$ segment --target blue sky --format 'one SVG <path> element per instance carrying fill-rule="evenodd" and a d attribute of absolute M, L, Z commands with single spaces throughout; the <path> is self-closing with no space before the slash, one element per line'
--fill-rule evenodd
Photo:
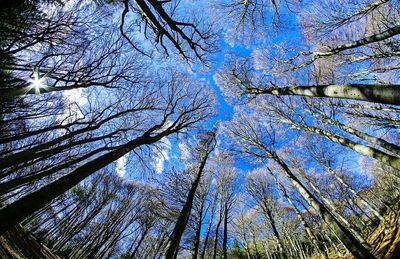
<path fill-rule="evenodd" d="M 221 67 L 227 53 L 237 55 L 240 57 L 250 57 L 255 49 L 260 48 L 267 48 L 273 45 L 282 42 L 297 43 L 302 41 L 296 14 L 288 10 L 286 5 L 282 5 L 279 10 L 280 20 L 279 19 L 281 28 L 278 32 L 272 25 L 272 16 L 266 16 L 265 25 L 263 34 L 269 37 L 255 37 L 253 41 L 249 42 L 243 42 L 239 35 L 234 35 L 231 37 L 226 37 L 226 33 L 232 33 L 229 26 L 233 24 L 227 24 L 225 29 L 220 31 L 219 40 L 219 51 L 211 57 L 212 62 L 210 69 L 205 69 L 198 63 L 192 66 L 190 72 L 195 79 L 206 81 L 211 86 L 215 93 L 217 101 L 217 113 L 214 118 L 203 125 L 203 127 L 211 129 L 219 122 L 227 123 L 234 117 L 234 106 L 227 101 L 214 79 L 215 74 Z M 178 140 L 171 138 L 167 141 L 171 142 L 168 152 L 161 155 L 161 159 L 165 160 L 164 167 L 165 172 L 172 167 L 183 167 L 182 162 L 178 159 L 180 152 L 178 145 L 182 139 Z M 236 165 L 240 170 L 247 171 L 257 167 L 244 158 L 236 158 Z M 127 163 L 127 171 L 130 171 L 132 176 L 137 175 L 135 168 Z M 158 63 L 157 67 L 167 67 L 172 65 L 167 59 L 165 62 Z M 186 70 L 185 66 L 185 62 L 175 64 L 176 67 Z M 220 149 L 229 148 L 223 142 Z M 144 177 L 142 173 L 139 173 L 138 178 Z M 226 136 L 219 136 L 221 140 Z M 193 139 L 193 135 L 188 138 Z M 190 4 L 185 1 L 184 4 Z M 270 10 L 266 10 L 268 13 Z"/>
<path fill-rule="evenodd" d="M 250 57 L 255 49 L 271 48 L 273 45 L 277 45 L 285 43 L 288 46 L 300 46 L 305 42 L 302 35 L 296 13 L 289 11 L 286 5 L 282 5 L 279 10 L 280 18 L 279 31 L 272 27 L 267 25 L 271 23 L 271 17 L 267 17 L 265 23 L 266 24 L 264 34 L 267 37 L 255 38 L 253 41 L 246 44 L 237 39 L 232 42 L 227 42 L 227 38 L 222 34 L 227 33 L 227 30 L 221 32 L 219 39 L 220 50 L 212 57 L 213 62 L 210 69 L 203 69 L 201 65 L 197 64 L 193 66 L 190 72 L 195 79 L 203 80 L 209 83 L 215 92 L 217 101 L 217 116 L 203 126 L 210 129 L 214 127 L 217 122 L 228 122 L 234 117 L 234 106 L 227 101 L 220 89 L 214 80 L 214 76 L 221 67 L 224 61 L 226 53 L 233 53 L 240 57 Z M 181 154 L 178 145 L 183 139 L 177 140 L 170 137 L 170 143 L 167 147 L 167 151 L 162 156 L 165 173 L 172 167 L 181 167 L 185 166 L 183 162 L 178 159 Z M 235 160 L 237 168 L 243 171 L 244 175 L 248 171 L 253 170 L 262 164 L 253 164 L 248 160 L 238 156 Z M 343 155 L 348 157 L 351 162 L 348 162 L 354 171 L 359 170 L 358 161 L 361 156 L 354 152 L 347 152 Z M 287 143 L 293 140 L 299 132 L 291 131 L 291 133 L 285 135 L 285 139 L 280 143 Z M 127 171 L 136 170 L 135 166 L 127 164 Z M 225 143 L 221 143 L 220 149 L 229 148 Z M 167 60 L 164 64 L 160 64 L 160 66 L 167 65 L 172 65 Z M 189 135 L 189 142 L 193 140 L 194 135 Z M 138 177 L 141 178 L 143 174 L 139 173 Z M 218 136 L 222 139 L 227 136 Z M 179 67 L 183 64 L 175 64 Z M 188 69 L 183 66 L 183 70 Z M 136 176 L 136 173 L 131 174 Z"/>

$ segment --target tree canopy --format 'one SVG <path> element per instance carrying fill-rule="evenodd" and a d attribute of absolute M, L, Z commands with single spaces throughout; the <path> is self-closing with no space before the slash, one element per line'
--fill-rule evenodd
<path fill-rule="evenodd" d="M 0 258 L 281 258 L 398 258 L 400 254 L 399 222 L 400 172 L 400 2 L 395 0 L 243 0 L 181 0 L 77 0 L 59 1 L 37 0 L 4 0 L 0 5 Z"/>

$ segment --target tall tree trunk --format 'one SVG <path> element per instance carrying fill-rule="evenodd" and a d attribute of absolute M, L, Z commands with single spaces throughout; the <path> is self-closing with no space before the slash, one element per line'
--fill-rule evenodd
<path fill-rule="evenodd" d="M 335 106 L 350 108 L 355 109 L 364 109 L 376 111 L 396 112 L 400 112 L 400 109 L 395 107 L 383 105 L 373 105 L 357 104 L 353 103 L 351 104 L 347 104 L 335 103 Z"/>
<path fill-rule="evenodd" d="M 0 235 L 22 220 L 74 186 L 84 179 L 100 169 L 115 161 L 139 146 L 155 143 L 162 138 L 174 132 L 174 130 L 167 130 L 155 136 L 148 136 L 147 132 L 143 135 L 129 142 L 117 149 L 101 156 L 83 165 L 64 176 L 33 192 L 0 209 Z"/>
<path fill-rule="evenodd" d="M 368 134 L 353 128 L 349 126 L 347 126 L 335 120 L 331 119 L 324 115 L 316 114 L 317 117 L 322 117 L 323 121 L 335 126 L 340 129 L 348 133 L 356 136 L 362 139 L 375 145 L 377 145 L 395 154 L 400 157 L 400 147 L 385 140 Z M 314 112 L 311 113 L 315 114 Z"/>
<path fill-rule="evenodd" d="M 201 202 L 200 208 L 196 222 L 195 232 L 194 239 L 193 253 L 192 257 L 193 259 L 197 259 L 198 255 L 198 252 L 200 244 L 201 230 L 202 225 L 203 211 L 204 207 L 205 197 L 203 198 Z"/>
<path fill-rule="evenodd" d="M 102 120 L 95 123 L 86 123 L 89 125 L 87 126 L 68 133 L 44 143 L 38 145 L 34 147 L 7 156 L 0 159 L 0 168 L 6 168 L 15 164 L 33 160 L 35 158 L 46 156 L 50 153 L 55 154 L 61 151 L 74 145 L 75 146 L 87 142 L 93 141 L 93 139 L 101 140 L 107 137 L 103 136 L 90 139 L 85 139 L 58 146 L 56 146 L 60 144 L 69 139 L 73 139 L 73 137 L 98 129 L 103 125 L 110 121 L 119 117 L 125 114 L 132 113 L 136 111 L 140 110 L 140 108 L 131 108 L 133 109 L 128 109 L 109 116 Z M 105 135 L 110 137 L 113 133 Z M 113 132 L 116 133 L 120 131 L 118 130 Z M 56 147 L 52 149 L 49 149 L 54 146 Z"/>
<path fill-rule="evenodd" d="M 263 204 L 262 209 L 264 213 L 267 218 L 272 230 L 274 237 L 275 235 L 276 242 L 277 248 L 278 246 L 279 253 L 284 254 L 284 248 L 282 240 L 278 231 L 277 228 L 275 220 L 270 209 L 269 209 L 267 204 Z M 265 203 L 264 201 L 263 203 Z"/>
<path fill-rule="evenodd" d="M 320 196 L 321 200 L 325 203 L 326 207 L 330 210 L 330 213 L 348 229 L 361 244 L 369 249 L 370 247 L 360 232 L 358 228 L 356 228 L 354 224 L 352 224 L 339 213 L 335 205 L 327 198 L 323 194 L 319 189 L 317 186 L 315 186 L 306 174 L 302 169 L 298 168 L 298 170 L 300 173 L 308 183 L 311 188 Z"/>
<path fill-rule="evenodd" d="M 223 210 L 222 205 L 222 200 L 220 203 L 220 208 L 218 220 L 215 231 L 215 235 L 213 249 L 213 254 L 212 258 L 215 259 L 216 259 L 217 255 L 218 237 L 220 225 L 221 225 L 222 221 Z"/>
<path fill-rule="evenodd" d="M 140 247 L 141 244 L 147 235 L 148 231 L 149 231 L 150 227 L 146 226 L 144 231 L 139 241 L 138 242 L 138 243 L 132 253 L 130 254 L 130 258 L 135 258 L 135 256 Z"/>
<path fill-rule="evenodd" d="M 265 148 L 264 150 L 269 154 L 271 158 L 279 164 L 293 185 L 299 192 L 306 201 L 320 214 L 322 218 L 334 231 L 338 236 L 345 246 L 350 250 L 354 257 L 358 259 L 365 258 L 365 259 L 369 258 L 371 259 L 376 257 L 356 239 L 350 231 L 339 222 L 323 204 L 319 202 L 317 198 L 309 191 L 291 171 L 287 164 L 279 158 L 277 154 Z"/>
<path fill-rule="evenodd" d="M 323 249 L 321 249 L 317 239 L 313 232 L 311 228 L 303 217 L 300 211 L 287 193 L 287 192 L 284 186 L 278 182 L 278 180 L 272 172 L 270 172 L 271 174 L 275 179 L 276 184 L 278 188 L 289 203 L 295 211 L 296 214 L 302 224 L 303 225 L 306 232 L 312 242 L 324 259 L 328 259 L 328 256 Z"/>
<path fill-rule="evenodd" d="M 215 147 L 215 135 L 210 134 L 205 144 L 202 156 L 199 167 L 197 172 L 196 177 L 190 189 L 184 205 L 181 210 L 174 228 L 172 233 L 169 239 L 168 245 L 165 253 L 164 258 L 168 259 L 172 259 L 176 257 L 178 252 L 179 248 L 180 241 L 187 224 L 190 216 L 194 198 L 196 191 L 198 186 L 206 163 L 209 156 Z"/>
<path fill-rule="evenodd" d="M 112 149 L 107 147 L 102 147 L 102 148 L 95 150 L 80 157 L 76 159 L 71 160 L 59 165 L 57 165 L 46 170 L 36 173 L 32 174 L 28 174 L 28 175 L 15 178 L 9 181 L 0 183 L 0 195 L 10 192 L 17 188 L 25 185 L 29 183 L 32 183 L 45 177 L 53 174 L 65 168 L 72 166 L 81 162 L 103 151 Z"/>
<path fill-rule="evenodd" d="M 224 216 L 224 225 L 223 242 L 223 258 L 226 259 L 227 259 L 227 248 L 228 230 L 228 208 L 225 203 Z"/>
<path fill-rule="evenodd" d="M 319 58 L 332 56 L 343 51 L 351 49 L 356 48 L 376 42 L 382 41 L 397 35 L 400 34 L 400 25 L 396 25 L 382 32 L 371 35 L 358 40 L 354 41 L 334 47 L 329 48 L 327 51 L 320 51 L 322 52 L 314 51 L 306 52 L 299 54 L 303 56 L 313 55 L 311 59 L 299 65 L 293 67 L 289 70 L 295 70 L 307 66 L 311 64 Z"/>
<path fill-rule="evenodd" d="M 201 259 L 204 259 L 208 243 L 208 242 L 210 235 L 215 212 L 217 204 L 218 194 L 214 195 L 210 217 L 208 222 L 208 226 L 207 231 L 205 236 L 204 241 L 203 249 L 200 256 Z"/>
<path fill-rule="evenodd" d="M 335 172 L 332 168 L 321 161 L 317 161 L 328 170 L 329 174 L 330 173 L 344 186 L 354 195 L 355 201 L 355 202 L 365 206 L 369 209 L 370 209 L 373 214 L 378 218 L 385 227 L 385 229 L 388 229 L 389 227 L 388 223 L 378 210 L 374 208 L 374 206 L 369 203 L 364 197 L 357 192 L 341 177 Z"/>
<path fill-rule="evenodd" d="M 393 156 L 372 147 L 365 145 L 357 143 L 351 140 L 332 133 L 322 129 L 295 122 L 295 121 L 288 119 L 282 119 L 282 121 L 291 124 L 297 128 L 305 130 L 314 133 L 318 134 L 334 142 L 342 145 L 352 149 L 361 154 L 377 159 L 377 160 L 394 168 L 395 169 L 400 170 L 400 158 Z"/>
<path fill-rule="evenodd" d="M 292 95 L 312 97 L 324 97 L 355 100 L 386 104 L 400 105 L 400 85 L 390 85 L 368 84 L 331 84 L 327 85 L 307 85 L 303 86 L 269 87 L 265 88 L 247 87 L 245 91 L 249 94 L 262 95 L 262 94 L 279 95 Z"/>

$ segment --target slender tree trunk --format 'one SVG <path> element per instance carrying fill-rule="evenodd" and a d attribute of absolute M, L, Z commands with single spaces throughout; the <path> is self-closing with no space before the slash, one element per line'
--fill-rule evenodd
<path fill-rule="evenodd" d="M 286 175 L 302 196 L 316 211 L 318 211 L 324 221 L 329 224 L 344 244 L 351 252 L 357 259 L 365 258 L 371 259 L 376 257 L 356 239 L 351 232 L 340 223 L 330 212 L 323 204 L 319 202 L 317 198 L 309 191 L 291 171 L 287 164 L 277 156 L 277 154 L 266 149 L 266 151 L 270 154 L 271 158 L 275 161 L 281 166 L 284 171 Z"/>
<path fill-rule="evenodd" d="M 207 142 L 203 148 L 205 148 L 204 154 L 202 156 L 199 167 L 197 172 L 196 177 L 190 189 L 184 205 L 181 210 L 174 228 L 172 233 L 169 239 L 168 245 L 165 253 L 163 258 L 171 259 L 177 256 L 178 251 L 181 238 L 185 229 L 190 216 L 194 198 L 196 191 L 198 186 L 206 163 L 209 156 L 215 147 L 214 141 L 215 137 L 208 137 Z"/>
<path fill-rule="evenodd" d="M 159 256 L 158 255 L 160 251 L 164 245 L 164 244 L 168 239 L 167 240 L 167 235 L 164 233 L 160 239 L 160 241 L 159 241 L 156 249 L 155 250 L 153 256 L 154 254 L 154 258 L 159 258 Z"/>
<path fill-rule="evenodd" d="M 89 132 L 100 128 L 104 124 L 125 114 L 132 113 L 138 111 L 143 110 L 143 108 L 131 108 L 133 109 L 128 109 L 109 116 L 106 118 L 94 124 L 94 122 L 85 127 L 78 129 L 74 131 L 51 140 L 47 142 L 36 146 L 29 149 L 25 150 L 19 152 L 0 159 L 0 168 L 6 168 L 15 164 L 24 162 L 29 161 L 42 156 L 47 156 L 51 153 L 57 153 L 69 147 L 78 145 L 87 142 L 91 142 L 95 139 L 100 140 L 119 132 L 121 130 L 117 130 L 112 133 L 100 137 L 89 139 L 85 139 L 59 146 L 56 147 L 50 150 L 49 149 L 54 146 L 60 144 L 64 141 L 70 139 L 75 136 Z"/>
<path fill-rule="evenodd" d="M 227 259 L 227 248 L 228 230 L 228 209 L 225 203 L 224 216 L 224 224 L 223 241 L 223 259 Z"/>
<path fill-rule="evenodd" d="M 197 219 L 195 230 L 194 241 L 193 253 L 192 257 L 193 259 L 197 259 L 198 255 L 198 252 L 200 244 L 200 239 L 202 223 L 203 213 L 205 198 L 204 196 L 204 199 L 202 199 L 199 212 Z"/>
<path fill-rule="evenodd" d="M 148 232 L 150 228 L 146 226 L 146 227 L 138 243 L 133 251 L 130 255 L 130 258 L 135 258 L 135 256 L 140 247 L 141 244 L 147 235 Z"/>
<path fill-rule="evenodd" d="M 250 94 L 261 95 L 261 94 L 280 95 L 292 95 L 312 97 L 325 97 L 343 99 L 347 99 L 363 101 L 386 104 L 400 105 L 400 85 L 389 85 L 367 84 L 331 84 L 329 85 L 312 85 L 298 86 L 276 87 L 259 88 L 255 87 L 247 87 L 245 91 Z"/>
<path fill-rule="evenodd" d="M 67 168 L 85 160 L 93 156 L 94 155 L 103 151 L 110 150 L 110 148 L 105 147 L 95 150 L 76 159 L 67 162 L 37 173 L 24 176 L 18 177 L 9 181 L 0 183 L 0 195 L 10 192 L 17 188 L 33 182 L 45 178 L 43 177 L 49 176 L 65 168 Z"/>
<path fill-rule="evenodd" d="M 396 112 L 400 112 L 400 109 L 391 106 L 373 105 L 375 106 L 360 104 L 335 104 L 335 106 L 350 108 L 357 109 L 364 109 L 377 111 Z"/>
<path fill-rule="evenodd" d="M 248 259 L 251 259 L 252 258 L 250 250 L 250 245 L 247 240 L 245 236 L 244 235 L 243 241 L 243 245 Z"/>
<path fill-rule="evenodd" d="M 384 40 L 392 37 L 398 34 L 400 34 L 400 25 L 396 25 L 382 32 L 369 36 L 366 37 L 362 39 L 345 44 L 332 48 L 328 51 L 323 53 L 318 53 L 318 55 L 323 56 L 329 56 L 337 53 L 342 51 L 358 47 L 372 43 Z"/>
<path fill-rule="evenodd" d="M 284 119 L 281 121 L 291 124 L 296 127 L 304 130 L 318 134 L 325 137 L 334 142 L 342 145 L 352 149 L 361 154 L 377 159 L 377 160 L 394 168 L 395 169 L 400 170 L 400 158 L 390 155 L 372 147 L 366 145 L 360 144 L 348 139 L 319 128 L 298 123 L 294 121 L 288 119 Z"/>
<path fill-rule="evenodd" d="M 330 211 L 332 215 L 346 227 L 363 246 L 369 249 L 371 248 L 359 231 L 359 229 L 357 228 L 341 215 L 338 211 L 333 203 L 323 195 L 321 191 L 314 185 L 304 171 L 302 171 L 299 167 L 299 170 L 300 174 L 304 177 L 311 187 L 320 197 Z"/>
<path fill-rule="evenodd" d="M 363 118 L 367 118 L 369 122 L 367 123 L 370 125 L 379 125 L 378 123 L 384 124 L 385 123 L 388 125 L 386 126 L 392 128 L 396 128 L 396 129 L 400 127 L 400 119 L 394 117 L 378 115 L 379 114 L 374 114 L 358 112 L 346 111 L 345 113 L 350 115 L 359 117 Z"/>
<path fill-rule="evenodd" d="M 334 47 L 329 48 L 327 51 L 320 51 L 322 52 L 314 51 L 300 53 L 300 55 L 305 56 L 313 55 L 311 59 L 299 65 L 295 66 L 290 69 L 292 71 L 309 65 L 316 61 L 319 58 L 332 56 L 343 51 L 351 49 L 356 48 L 376 42 L 382 41 L 386 39 L 390 38 L 396 35 L 400 34 L 400 25 L 396 25 L 382 32 L 365 37 L 361 39 L 344 44 Z"/>
<path fill-rule="evenodd" d="M 204 242 L 203 249 L 200 256 L 203 259 L 204 259 L 207 248 L 209 237 L 210 235 L 215 212 L 217 203 L 218 195 L 214 195 L 214 199 L 213 200 L 211 212 L 208 224 L 208 226 L 205 238 L 204 237 Z"/>
<path fill-rule="evenodd" d="M 251 234 L 254 248 L 255 254 L 255 258 L 260 258 L 260 254 L 258 250 L 256 239 L 254 232 L 254 228 L 251 228 Z"/>
<path fill-rule="evenodd" d="M 400 147 L 385 140 L 377 137 L 372 136 L 368 134 L 355 129 L 349 126 L 347 126 L 335 120 L 329 118 L 323 115 L 317 115 L 315 116 L 320 116 L 324 119 L 322 120 L 325 121 L 332 125 L 336 126 L 338 128 L 343 130 L 348 133 L 356 136 L 375 145 L 377 145 L 397 155 L 398 156 L 400 156 Z"/>
<path fill-rule="evenodd" d="M 321 165 L 323 165 L 328 171 L 330 173 L 344 186 L 354 195 L 356 202 L 361 204 L 365 206 L 369 209 L 370 209 L 373 214 L 378 218 L 385 227 L 388 230 L 389 226 L 387 222 L 384 218 L 379 212 L 379 211 L 374 208 L 366 199 L 357 192 L 341 177 L 330 167 L 321 161 L 319 161 Z"/>
<path fill-rule="evenodd" d="M 223 209 L 222 206 L 222 200 L 220 203 L 220 210 L 218 220 L 215 231 L 214 245 L 213 248 L 213 259 L 216 259 L 217 255 L 217 249 L 218 241 L 219 229 L 222 222 Z"/>
<path fill-rule="evenodd" d="M 4 169 L 11 166 L 26 162 L 32 161 L 35 159 L 39 159 L 48 158 L 71 148 L 77 146 L 106 139 L 123 130 L 117 130 L 113 132 L 106 135 L 98 136 L 100 137 L 82 139 L 77 141 L 55 147 L 49 150 L 37 150 L 38 146 L 31 149 L 25 150 L 19 153 L 5 157 L 0 159 L 0 169 Z"/>
<path fill-rule="evenodd" d="M 281 239 L 280 235 L 277 229 L 276 223 L 271 211 L 268 207 L 268 204 L 263 204 L 262 209 L 265 215 L 266 216 L 271 227 L 271 228 L 276 240 L 276 244 L 280 253 L 283 255 L 284 255 L 284 248 L 283 243 Z"/>
<path fill-rule="evenodd" d="M 323 249 L 321 249 L 317 239 L 313 232 L 311 228 L 303 217 L 301 213 L 290 197 L 287 193 L 285 187 L 279 183 L 277 178 L 276 178 L 274 174 L 271 175 L 275 178 L 275 181 L 278 188 L 289 203 L 295 211 L 296 214 L 302 224 L 303 225 L 306 232 L 312 242 L 324 259 L 328 259 L 328 256 Z"/>
<path fill-rule="evenodd" d="M 172 133 L 172 131 L 165 131 L 153 137 L 146 136 L 147 134 L 129 142 L 116 150 L 112 151 L 97 158 L 83 165 L 64 176 L 35 191 L 0 209 L 0 235 L 22 220 L 74 186 L 84 179 L 100 169 L 115 161 L 132 150 L 142 145 L 151 144 Z"/>

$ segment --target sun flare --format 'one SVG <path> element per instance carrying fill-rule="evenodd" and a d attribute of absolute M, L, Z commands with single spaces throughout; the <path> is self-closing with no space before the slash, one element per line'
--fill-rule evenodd
<path fill-rule="evenodd" d="M 45 88 L 47 86 L 44 83 L 45 77 L 40 77 L 38 72 L 35 72 L 32 79 L 31 77 L 28 81 L 30 84 L 30 88 L 35 90 L 36 95 L 37 94 L 40 94 L 40 90 Z"/>

